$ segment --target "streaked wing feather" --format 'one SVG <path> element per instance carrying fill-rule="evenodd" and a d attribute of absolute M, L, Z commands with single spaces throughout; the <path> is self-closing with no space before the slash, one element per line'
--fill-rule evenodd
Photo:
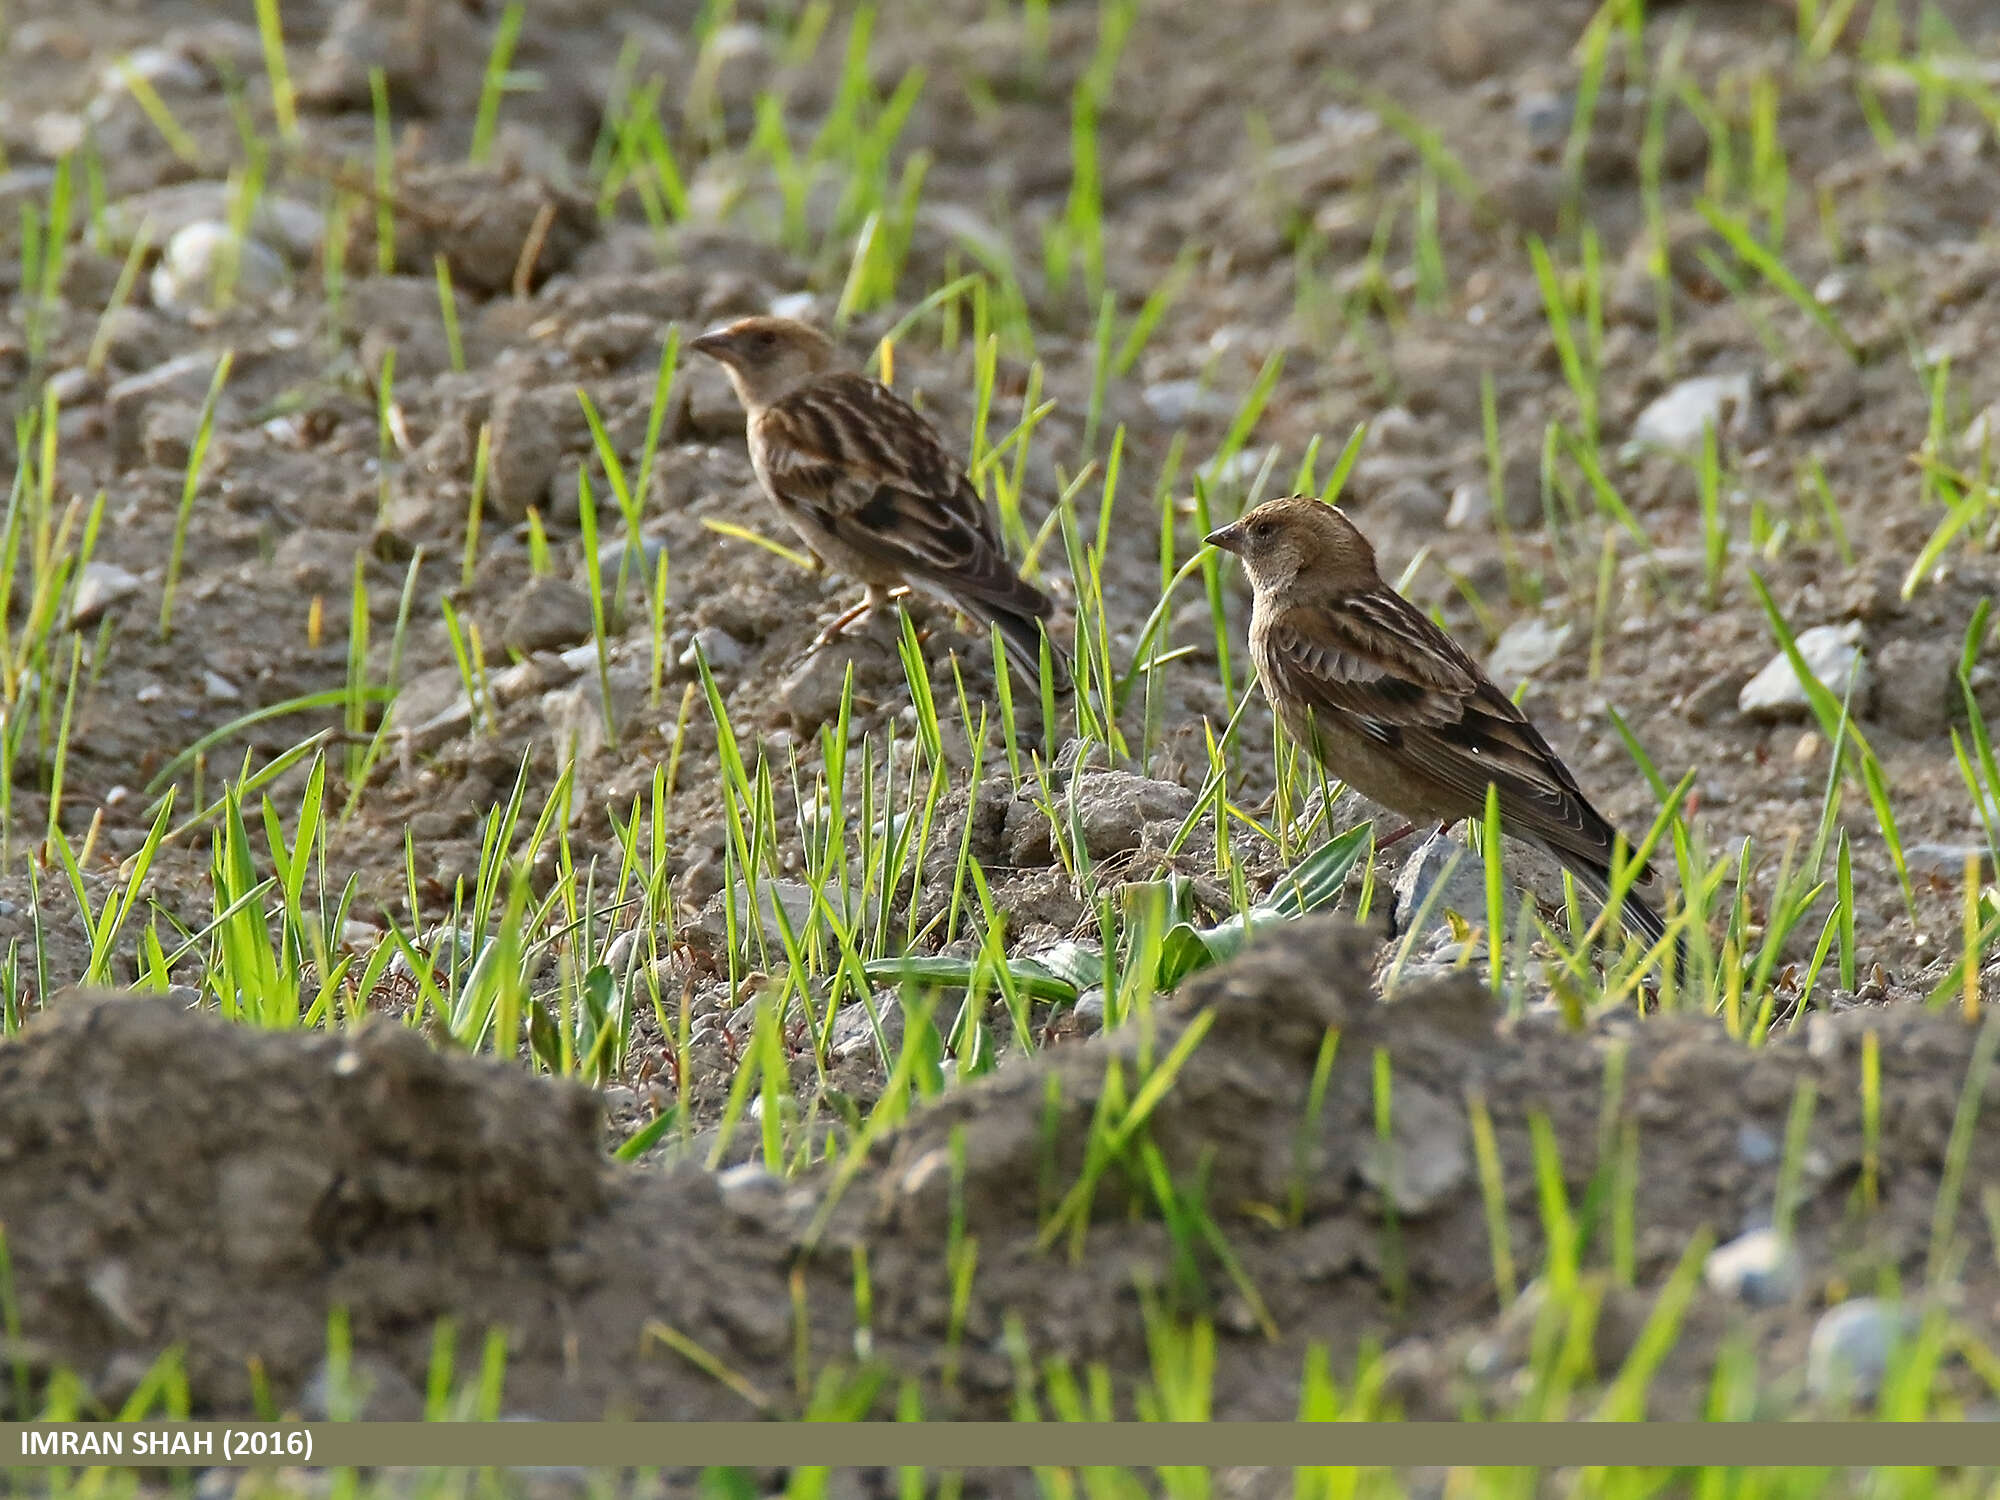
<path fill-rule="evenodd" d="M 1267 666 L 1281 678 L 1275 687 L 1320 715 L 1336 715 L 1394 752 L 1406 768 L 1432 781 L 1460 806 L 1482 806 L 1488 783 L 1499 786 L 1502 815 L 1513 834 L 1542 840 L 1558 853 L 1600 867 L 1607 866 L 1616 833 L 1590 803 L 1553 749 L 1513 703 L 1488 682 L 1463 650 L 1409 603 L 1387 590 L 1341 599 L 1338 604 L 1288 611 L 1285 622 L 1268 633 Z"/>
<path fill-rule="evenodd" d="M 858 375 L 844 374 L 820 380 L 765 409 L 757 425 L 769 482 L 786 502 L 809 514 L 814 523 L 857 552 L 916 582 L 945 586 L 951 595 L 1018 614 L 1047 615 L 1050 601 L 1018 577 L 1006 558 L 989 512 L 928 421 L 884 386 Z"/>

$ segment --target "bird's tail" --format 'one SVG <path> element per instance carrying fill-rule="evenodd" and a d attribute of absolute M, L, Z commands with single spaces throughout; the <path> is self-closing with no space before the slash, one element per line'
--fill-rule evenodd
<path fill-rule="evenodd" d="M 1044 638 L 1048 640 L 1051 685 L 1057 694 L 1067 693 L 1072 681 L 1071 667 L 1067 654 L 1047 631 L 1043 620 L 1037 616 L 988 608 L 975 611 L 964 611 L 977 619 L 989 620 L 998 630 L 1007 655 L 1028 683 L 1039 687 L 1041 676 L 1041 651 Z"/>
<path fill-rule="evenodd" d="M 1649 903 L 1628 888 L 1621 902 L 1620 911 L 1624 925 L 1642 938 L 1650 949 L 1657 946 L 1668 934 L 1667 922 Z M 1601 902 L 1608 901 L 1610 889 L 1606 873 L 1564 860 L 1574 876 Z M 1685 984 L 1689 971 L 1685 931 L 1674 934 L 1675 974 L 1678 981 Z"/>

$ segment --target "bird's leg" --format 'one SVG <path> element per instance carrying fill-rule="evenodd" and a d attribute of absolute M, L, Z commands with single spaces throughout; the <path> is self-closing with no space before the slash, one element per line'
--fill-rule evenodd
<path fill-rule="evenodd" d="M 886 606 L 892 600 L 908 594 L 908 588 L 900 586 L 892 589 L 885 589 L 870 583 L 861 602 L 838 615 L 821 630 L 814 643 L 816 649 L 829 645 L 852 627 Z"/>
<path fill-rule="evenodd" d="M 815 647 L 828 646 L 857 621 L 873 613 L 884 602 L 879 591 L 871 584 L 860 602 L 837 615 L 825 625 L 815 638 Z"/>
<path fill-rule="evenodd" d="M 1376 840 L 1375 849 L 1378 854 L 1401 842 L 1416 831 L 1416 823 L 1406 821 L 1402 826 L 1385 838 Z"/>

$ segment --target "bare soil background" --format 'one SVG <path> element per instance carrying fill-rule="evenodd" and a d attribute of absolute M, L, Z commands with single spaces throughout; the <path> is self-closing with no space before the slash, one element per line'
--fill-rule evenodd
<path fill-rule="evenodd" d="M 1158 517 L 1147 500 L 1179 432 L 1191 467 L 1220 443 L 1236 405 L 1274 348 L 1288 355 L 1250 450 L 1299 455 L 1374 424 L 1346 497 L 1392 576 L 1428 548 L 1410 589 L 1476 650 L 1525 620 L 1572 627 L 1538 662 L 1525 701 L 1604 810 L 1642 828 L 1656 809 L 1609 716 L 1615 708 L 1669 780 L 1698 768 L 1690 812 L 1716 850 L 1754 837 L 1767 890 L 1787 843 L 1810 838 L 1831 748 L 1801 716 L 1748 717 L 1736 694 L 1777 648 L 1747 578 L 1752 565 L 1794 626 L 1854 623 L 1873 670 L 1855 712 L 1882 757 L 1917 887 L 1907 912 L 1875 820 L 1858 793 L 1845 807 L 1866 982 L 1758 1053 L 1729 1041 L 1716 1022 L 1594 1017 L 1570 1033 L 1552 1006 L 1499 1028 L 1473 981 L 1426 980 L 1377 1005 L 1363 939 L 1333 925 L 1302 926 L 1174 1003 L 1221 1008 L 1155 1124 L 1173 1170 L 1255 1203 L 1285 1203 L 1310 1071 L 1326 1024 L 1343 1030 L 1296 1224 L 1229 1220 L 1258 1311 L 1215 1263 L 1193 1281 L 1221 1329 L 1217 1416 L 1280 1417 L 1294 1410 L 1308 1341 L 1345 1382 L 1365 1339 L 1384 1348 L 1394 1402 L 1411 1416 L 1502 1409 L 1523 1389 L 1533 1323 L 1501 1311 L 1466 1121 L 1467 1089 L 1491 1110 L 1524 1283 L 1541 1265 L 1528 1114 L 1551 1120 L 1573 1195 L 1582 1196 L 1629 1122 L 1637 1141 L 1634 1285 L 1602 1286 L 1595 1370 L 1608 1378 L 1687 1246 L 1768 1223 L 1801 1079 L 1817 1091 L 1799 1192 L 1797 1285 L 1767 1307 L 1696 1289 L 1677 1345 L 1648 1388 L 1651 1415 L 1703 1413 L 1717 1351 L 1733 1330 L 1766 1376 L 1772 1411 L 1806 1399 L 1807 1344 L 1826 1307 L 1899 1281 L 1916 1308 L 1975 1030 L 1916 1004 L 1957 953 L 1965 852 L 1985 850 L 1950 732 L 1962 716 L 1954 670 L 1974 611 L 1997 577 L 1974 526 L 1909 599 L 1901 585 L 1940 517 L 1911 458 L 1927 446 L 1934 410 L 1911 354 L 1950 357 L 1944 429 L 1954 462 L 1967 424 L 2000 394 L 1992 131 L 1955 118 L 1917 140 L 1910 93 L 1886 92 L 1893 148 L 1878 144 L 1857 102 L 1852 51 L 1803 67 L 1788 7 L 1747 2 L 1656 6 L 1655 29 L 1688 23 L 1686 67 L 1705 86 L 1768 74 L 1784 81 L 1780 134 L 1801 203 L 1824 203 L 1829 230 L 1788 263 L 1835 304 L 1864 358 L 1853 362 L 1791 303 L 1726 295 L 1693 252 L 1715 247 L 1688 207 L 1710 165 L 1707 136 L 1686 110 L 1669 110 L 1664 170 L 1671 191 L 1669 346 L 1658 341 L 1637 188 L 1642 125 L 1614 78 L 1572 207 L 1598 229 L 1606 270 L 1602 425 L 1615 441 L 1679 381 L 1742 376 L 1723 434 L 1739 535 L 1719 596 L 1703 593 L 1695 487 L 1685 465 L 1637 457 L 1619 480 L 1656 550 L 1621 562 L 1599 659 L 1590 650 L 1597 542 L 1545 518 L 1538 480 L 1543 431 L 1573 409 L 1522 237 L 1562 228 L 1566 179 L 1559 163 L 1579 72 L 1571 48 L 1596 7 L 1573 0 L 1417 0 L 1403 5 L 1146 0 L 1100 119 L 1107 278 L 1124 317 L 1183 263 L 1189 279 L 1132 371 L 1109 381 L 1104 428 L 1123 424 L 1128 477 L 1102 585 L 1128 650 L 1159 593 Z M 150 781 L 189 744 L 263 704 L 341 689 L 358 558 L 372 622 L 372 678 L 400 683 L 393 724 L 407 731 L 330 834 L 335 880 L 360 880 L 350 940 L 365 957 L 391 922 L 420 931 L 477 870 L 483 819 L 526 760 L 531 807 L 577 752 L 570 839 L 615 867 L 613 828 L 670 754 L 688 647 L 699 636 L 733 720 L 774 754 L 811 743 L 855 663 L 857 734 L 904 712 L 907 692 L 888 621 L 827 660 L 803 654 L 849 586 L 811 577 L 703 521 L 767 526 L 741 440 L 741 417 L 719 375 L 684 365 L 645 497 L 646 535 L 669 554 L 669 693 L 649 694 L 648 642 L 636 617 L 620 623 L 608 678 L 620 734 L 603 734 L 593 673 L 556 655 L 591 638 L 575 477 L 593 466 L 585 389 L 629 465 L 646 425 L 661 338 L 790 299 L 825 318 L 840 288 L 827 269 L 774 248 L 780 205 L 726 145 L 686 163 L 694 214 L 663 237 L 628 203 L 601 220 L 587 163 L 620 76 L 654 77 L 678 101 L 695 86 L 692 0 L 640 7 L 565 0 L 531 8 L 514 66 L 536 86 L 505 95 L 494 166 L 464 166 L 499 7 L 422 0 L 291 0 L 283 10 L 310 157 L 273 173 L 263 293 L 205 308 L 146 280 L 100 331 L 120 252 L 75 245 L 45 368 L 62 393 L 58 491 L 108 496 L 97 556 L 109 601 L 82 621 L 89 661 L 69 735 L 60 823 L 106 887 L 146 836 Z M 1065 1182 L 1109 1056 L 1142 1044 L 1127 1034 L 1063 1045 L 920 1113 L 845 1187 L 814 1248 L 801 1235 L 834 1189 L 674 1154 L 608 1166 L 605 1141 L 682 1102 L 710 1126 L 728 1088 L 742 1030 L 717 971 L 724 832 L 712 726 L 697 707 L 671 812 L 676 980 L 703 1026 L 692 1077 L 647 1032 L 603 1098 L 432 1049 L 391 1024 L 321 1037 L 264 1036 L 181 1013 L 62 991 L 82 977 L 89 940 L 50 867 L 28 862 L 48 818 L 48 766 L 17 764 L 0 937 L 22 953 L 23 1038 L 0 1046 L 0 1195 L 28 1355 L 116 1405 L 163 1346 L 184 1342 L 196 1405 L 240 1411 L 259 1358 L 277 1401 L 324 1402 L 326 1313 L 345 1305 L 371 1373 L 370 1415 L 404 1415 L 441 1316 L 509 1330 L 507 1410 L 538 1416 L 735 1416 L 792 1410 L 796 1291 L 816 1358 L 854 1350 L 852 1248 L 868 1248 L 876 1349 L 935 1415 L 1006 1416 L 1015 1395 L 1014 1313 L 1034 1355 L 1099 1362 L 1135 1382 L 1148 1374 L 1136 1280 L 1174 1282 L 1173 1246 L 1159 1224 L 1108 1210 L 1078 1259 L 1037 1245 L 1043 1173 Z M 1008 7 L 886 4 L 874 45 L 879 88 L 924 69 L 905 138 L 932 155 L 907 275 L 913 298 L 968 264 L 965 237 L 1013 249 L 1031 305 L 1048 394 L 1030 463 L 1031 524 L 1082 462 L 1095 309 L 1042 284 L 1043 227 L 1063 211 L 1072 89 L 1096 45 L 1099 10 L 1052 6 L 1045 62 Z M 225 80 L 268 107 L 248 4 L 14 5 L 0 54 L 0 223 L 45 191 L 57 151 L 87 125 L 113 221 L 214 218 L 239 150 Z M 1438 199 L 1437 241 L 1449 282 L 1440 305 L 1419 310 L 1407 214 L 1382 260 L 1402 313 L 1355 329 L 1313 291 L 1366 258 L 1385 204 L 1410 193 L 1420 154 L 1343 77 L 1399 103 L 1462 161 L 1474 191 Z M 1106 793 L 1108 826 L 1138 830 L 1183 811 L 1225 718 L 1204 606 L 1173 622 L 1190 654 L 1169 670 L 1151 762 Z M 1073 936 L 1089 924 L 1089 892 L 1074 889 L 1016 804 L 954 787 L 946 846 L 971 820 L 995 896 L 1023 944 Z M 373 269 L 372 217 L 355 227 L 338 303 L 328 299 L 329 167 L 373 153 L 368 67 L 382 67 L 396 124 L 397 268 Z M 782 84 L 798 119 L 825 108 L 839 56 L 789 61 L 768 37 L 766 6 L 737 5 L 713 82 L 726 142 L 741 144 L 759 91 Z M 235 358 L 193 510 L 171 636 L 154 630 L 183 474 L 215 361 Z M 973 356 L 911 338 L 895 355 L 898 384 L 954 435 L 969 429 Z M 325 729 L 337 710 L 258 722 L 181 772 L 182 805 Z M 460 697 L 441 603 L 478 622 L 495 671 L 524 662 L 481 733 L 448 712 Z M 961 1353 L 948 1352 L 948 1130 L 964 1126 L 964 1226 L 981 1240 Z M 1926 1294 L 1989 1335 L 1995 1252 L 1975 1193 L 1958 1259 Z M 168 845 L 154 866 L 149 899 L 188 931 L 213 915 L 205 833 Z M 1371 1162 L 1371 1057 L 1389 1057 L 1424 1184 Z M 34 401 L 18 248 L 0 252 L 0 373 L 16 410 Z M 1880 1036 L 1882 1203 L 1856 1210 L 1862 1033 Z M 955 652 L 974 693 L 991 693 L 991 663 L 957 621 L 919 607 L 941 704 Z M 190 148 L 178 155 L 108 68 L 138 48 Z M 1495 393 L 1513 581 L 1485 493 L 1480 384 Z M 477 567 L 460 586 L 476 432 L 491 424 L 489 491 Z M 1936 6 L 1989 71 L 2000 19 L 1976 0 Z M 760 1402 L 703 1373 L 648 1333 L 656 1323 L 713 1350 Z M 1845 518 L 1857 560 L 1815 523 L 1802 477 L 1817 463 Z M 1254 710 L 1239 742 L 1252 804 L 1268 778 L 1270 727 Z M 467 370 L 455 372 L 432 259 L 450 265 Z M 1144 879 L 1159 841 L 1110 836 L 1111 870 Z M 1038 1155 L 1048 1075 L 1062 1080 L 1053 1168 Z M 1769 552 L 1752 554 L 1748 516 L 1760 506 L 1789 522 Z M 400 661 L 387 659 L 411 562 L 421 551 Z M 1973 1136 L 1966 1182 L 1995 1179 L 1990 1131 Z M 546 522 L 555 571 L 537 576 L 524 520 Z M 376 410 L 393 348 L 394 439 L 384 448 Z M 846 338 L 858 357 L 896 310 L 859 319 Z M 858 1098 L 881 1085 L 866 1058 L 838 1080 Z M 1028 370 L 1007 360 L 999 382 L 1017 416 Z M 524 295 L 512 289 L 524 239 L 541 234 Z M 1606 1095 L 1605 1058 L 1622 1048 L 1622 1091 Z M 14 459 L 14 422 L 0 423 L 0 457 Z"/>

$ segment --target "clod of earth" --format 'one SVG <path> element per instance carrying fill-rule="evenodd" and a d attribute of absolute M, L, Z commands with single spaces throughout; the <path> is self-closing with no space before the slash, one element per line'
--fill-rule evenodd
<path fill-rule="evenodd" d="M 642 1170 L 606 1160 L 596 1095 L 430 1045 L 392 1023 L 338 1035 L 264 1032 L 205 1018 L 163 998 L 72 995 L 0 1051 L 0 1198 L 24 1339 L 13 1346 L 37 1370 L 66 1366 L 114 1405 L 161 1351 L 180 1344 L 198 1412 L 245 1411 L 254 1355 L 282 1405 L 320 1400 L 328 1313 L 346 1308 L 356 1358 L 387 1417 L 423 1388 L 435 1319 L 454 1316 L 462 1339 L 507 1330 L 506 1411 L 543 1417 L 737 1417 L 791 1410 L 797 1315 L 816 1363 L 853 1350 L 855 1248 L 871 1265 L 875 1356 L 922 1386 L 927 1414 L 1002 1417 L 1013 1402 L 1014 1371 L 1001 1333 L 1016 1316 L 1037 1360 L 1104 1361 L 1122 1383 L 1146 1373 L 1143 1294 L 1218 1320 L 1218 1417 L 1288 1417 L 1308 1340 L 1326 1342 L 1342 1371 L 1367 1337 L 1387 1345 L 1393 1399 L 1414 1416 L 1455 1416 L 1462 1400 L 1502 1409 L 1528 1300 L 1547 1297 L 1532 1139 L 1545 1119 L 1571 1205 L 1627 1155 L 1633 1288 L 1605 1285 L 1607 1215 L 1579 1248 L 1583 1278 L 1605 1299 L 1593 1346 L 1607 1381 L 1684 1252 L 1769 1215 L 1787 1165 L 1778 1151 L 1744 1155 L 1743 1118 L 1779 1141 L 1801 1087 L 1819 1101 L 1792 1198 L 1782 1296 L 1763 1295 L 1722 1262 L 1770 1262 L 1738 1245 L 1713 1256 L 1669 1358 L 1691 1378 L 1662 1386 L 1652 1416 L 1697 1414 L 1702 1367 L 1747 1317 L 1781 1389 L 1822 1400 L 1864 1394 L 1915 1303 L 1975 1027 L 1909 1007 L 1817 1020 L 1804 1039 L 1747 1051 L 1706 1020 L 1623 1018 L 1582 1039 L 1539 1021 L 1498 1025 L 1483 987 L 1464 976 L 1411 986 L 1387 1004 L 1371 992 L 1372 939 L 1342 918 L 1310 918 L 1281 931 L 1156 1004 L 1152 1018 L 1010 1067 L 921 1109 L 846 1180 L 836 1167 L 783 1182 L 749 1166 L 714 1176 L 688 1161 Z M 1089 1199 L 1092 1228 L 1045 1249 L 1057 1203 L 1082 1179 L 1094 1120 L 1114 1123 L 1192 1028 L 1206 1028 L 1127 1146 L 1150 1145 L 1182 1205 L 1200 1204 L 1232 1250 L 1243 1279 L 1198 1255 L 1189 1274 L 1136 1156 L 1114 1157 Z M 1490 1121 L 1521 1303 L 1501 1305 L 1471 1142 L 1472 1100 Z M 1991 1337 L 1996 1291 L 1987 1222 L 1973 1211 L 1948 1224 L 1966 1267 L 1960 1316 Z M 1883 1100 L 1872 1211 L 1853 1208 L 1865 1150 L 1858 1061 L 1866 1032 L 1878 1037 Z M 1913 1289 L 1905 1309 L 1825 1305 L 1868 1264 Z M 981 1247 L 955 1351 L 945 1248 L 961 1233 Z M 1979 1129 L 1966 1144 L 1965 1183 L 2000 1174 L 2000 1135 Z M 671 1347 L 699 1347 L 737 1378 L 726 1386 Z M 1314 1064 L 1336 1047 L 1315 1118 Z"/>

